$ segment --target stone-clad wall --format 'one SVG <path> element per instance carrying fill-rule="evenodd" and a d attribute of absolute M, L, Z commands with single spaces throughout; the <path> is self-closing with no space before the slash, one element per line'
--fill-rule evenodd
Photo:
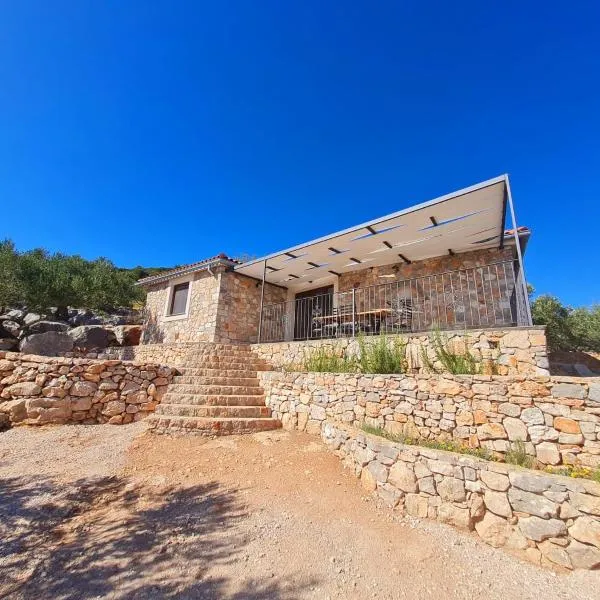
<path fill-rule="evenodd" d="M 237 343 L 256 342 L 258 338 L 258 333 L 261 289 L 261 283 L 255 279 L 231 272 L 221 274 L 220 291 L 215 337 L 214 341 L 225 343 Z M 264 305 L 285 302 L 287 297 L 287 289 L 269 284 L 265 284 Z M 266 322 L 265 327 L 270 326 Z"/>
<path fill-rule="evenodd" d="M 435 519 L 461 529 L 472 530 L 483 540 L 495 547 L 503 547 L 523 552 L 530 561 L 547 566 L 557 565 L 569 569 L 594 569 L 600 567 L 600 485 L 591 481 L 543 474 L 513 466 L 427 448 L 403 445 L 365 434 L 345 426 L 328 423 L 323 426 L 321 434 L 324 441 L 360 479 L 365 489 L 378 495 L 391 507 L 416 517 Z"/>
<path fill-rule="evenodd" d="M 374 267 L 341 274 L 338 281 L 339 292 L 366 289 L 370 291 L 356 295 L 357 310 L 363 310 L 373 306 L 385 306 L 385 301 L 394 295 L 411 299 L 414 311 L 413 318 L 413 328 L 423 330 L 431 328 L 437 323 L 454 322 L 464 323 L 464 327 L 511 326 L 516 315 L 515 274 L 512 262 L 515 258 L 513 245 L 501 249 L 486 249 L 438 257 L 425 260 Z"/>
<path fill-rule="evenodd" d="M 325 420 L 359 426 L 363 423 L 383 428 L 391 433 L 426 439 L 454 439 L 472 447 L 483 446 L 503 455 L 517 439 L 525 442 L 526 450 L 541 463 L 551 465 L 576 463 L 588 466 L 600 466 L 600 378 L 541 377 L 529 378 L 515 376 L 379 375 L 261 372 L 259 377 L 266 394 L 266 403 L 285 427 L 317 432 Z"/>
<path fill-rule="evenodd" d="M 363 269 L 341 274 L 339 280 L 339 292 L 348 291 L 354 288 L 363 288 L 391 282 L 396 280 L 400 281 L 465 269 L 471 269 L 514 259 L 514 247 L 507 246 L 503 249 L 486 249 L 456 254 L 452 256 L 447 255 L 420 261 L 413 261 L 410 265 L 403 262 L 395 264 Z M 387 277 L 382 279 L 383 274 Z"/>
<path fill-rule="evenodd" d="M 0 357 L 0 426 L 77 422 L 123 424 L 142 419 L 153 411 L 161 399 L 173 377 L 174 372 L 172 368 L 149 362 L 135 363 L 118 360 L 97 360 L 72 358 L 48 357 L 1 352 Z"/>
<path fill-rule="evenodd" d="M 529 328 L 509 328 L 502 330 L 475 330 L 464 332 L 443 332 L 449 343 L 458 350 L 466 348 L 484 365 L 484 369 L 493 363 L 496 374 L 505 375 L 513 374 L 548 375 L 549 371 L 545 331 L 543 327 L 531 327 Z M 328 348 L 340 355 L 345 352 L 351 355 L 358 353 L 358 341 L 353 338 L 341 338 L 333 340 L 329 339 L 304 341 L 255 344 L 252 347 L 255 353 L 277 368 L 292 365 L 301 366 L 309 354 L 320 347 Z M 432 334 L 424 332 L 399 336 L 407 342 L 406 353 L 409 371 L 418 373 L 423 370 L 422 353 L 423 348 L 431 361 L 436 364 L 436 359 L 432 345 Z M 435 365 L 442 368 L 440 364 Z"/>
<path fill-rule="evenodd" d="M 144 333 L 142 340 L 143 344 L 201 342 L 241 343 L 256 342 L 258 338 L 258 331 L 261 285 L 259 281 L 227 270 L 222 267 L 215 267 L 212 273 L 202 271 L 194 274 L 191 284 L 191 293 L 188 316 L 174 319 L 165 318 L 170 282 L 164 282 L 148 287 Z M 286 300 L 287 290 L 267 283 L 265 287 L 264 304 L 280 303 Z"/>
<path fill-rule="evenodd" d="M 209 341 L 213 341 L 215 336 L 220 284 L 220 273 L 209 274 L 206 270 L 194 274 L 191 283 L 191 293 L 188 316 L 184 318 L 178 318 L 173 320 L 165 319 L 169 289 L 169 282 L 163 282 L 149 287 L 147 293 L 144 329 L 142 343 L 163 343 Z"/>

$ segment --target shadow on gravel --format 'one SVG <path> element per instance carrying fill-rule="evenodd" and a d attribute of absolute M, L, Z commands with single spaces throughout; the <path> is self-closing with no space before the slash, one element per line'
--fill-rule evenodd
<path fill-rule="evenodd" d="M 76 481 L 71 486 L 62 486 L 50 480 L 33 478 L 0 479 L 0 598 L 42 598 L 79 599 L 107 597 L 118 599 L 187 598 L 211 598 L 261 600 L 272 599 L 291 600 L 308 587 L 318 583 L 313 580 L 298 585 L 251 577 L 253 566 L 244 562 L 243 549 L 248 540 L 235 531 L 236 523 L 247 516 L 235 490 L 227 490 L 214 483 L 187 488 L 138 487 L 123 479 L 111 477 Z M 208 577 L 209 566 L 230 565 L 241 564 L 236 580 Z M 238 592 L 230 593 L 230 584 Z"/>

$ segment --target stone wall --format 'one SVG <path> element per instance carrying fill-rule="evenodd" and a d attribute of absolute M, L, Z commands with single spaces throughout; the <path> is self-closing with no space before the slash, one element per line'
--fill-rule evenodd
<path fill-rule="evenodd" d="M 503 456 L 519 440 L 523 440 L 527 452 L 544 465 L 577 464 L 595 467 L 600 465 L 600 378 L 541 377 L 527 378 L 521 376 L 379 375 L 261 372 L 259 377 L 266 394 L 266 403 L 285 427 L 317 432 L 325 421 L 360 426 L 363 422 L 391 433 L 436 440 L 453 439 L 472 447 L 485 447 Z"/>
<path fill-rule="evenodd" d="M 152 362 L 175 367 L 184 365 L 187 359 L 197 354 L 203 353 L 207 344 L 211 344 L 213 342 L 180 342 L 174 343 L 145 344 L 137 346 L 107 348 L 102 354 L 97 356 L 100 359 L 111 359 L 142 362 Z"/>
<path fill-rule="evenodd" d="M 161 399 L 173 377 L 174 369 L 151 362 L 135 363 L 118 360 L 97 360 L 74 358 L 46 357 L 8 352 L 0 354 L 0 425 L 38 425 L 52 423 L 100 423 L 123 424 L 142 419 L 153 411 Z"/>
<path fill-rule="evenodd" d="M 505 375 L 514 374 L 545 375 L 549 373 L 545 332 L 543 327 L 531 327 L 529 328 L 510 328 L 502 330 L 475 330 L 464 332 L 445 332 L 441 335 L 447 338 L 450 345 L 460 350 L 467 348 L 479 360 L 488 365 L 493 363 L 496 374 Z M 332 339 L 256 344 L 252 346 L 255 353 L 277 368 L 302 365 L 311 352 L 320 347 L 326 347 L 340 354 L 345 352 L 351 355 L 358 353 L 358 344 L 355 338 Z M 409 372 L 417 373 L 423 371 L 422 349 L 426 350 L 430 360 L 437 363 L 432 346 L 432 333 L 423 332 L 398 336 L 407 341 L 407 355 Z M 442 368 L 441 364 L 435 364 L 437 368 Z"/>
<path fill-rule="evenodd" d="M 165 316 L 170 282 L 165 282 L 149 287 L 147 294 L 145 328 L 143 339 L 144 344 L 199 342 L 242 343 L 257 342 L 261 288 L 260 281 L 226 270 L 222 267 L 216 267 L 211 274 L 204 270 L 193 275 L 188 316 L 174 319 Z M 265 304 L 282 302 L 286 300 L 287 290 L 267 283 L 265 287 Z"/>
<path fill-rule="evenodd" d="M 394 296 L 410 298 L 413 305 L 412 330 L 427 330 L 433 328 L 436 324 L 443 328 L 446 323 L 460 323 L 464 327 L 507 327 L 515 324 L 516 316 L 515 274 L 512 262 L 515 258 L 513 246 L 508 246 L 503 249 L 488 249 L 438 257 L 409 263 L 400 262 L 395 264 L 369 268 L 341 274 L 338 280 L 338 292 L 347 292 L 353 289 L 369 291 L 356 293 L 356 307 L 359 312 L 377 306 L 384 306 Z M 348 294 L 345 302 L 351 301 Z"/>
<path fill-rule="evenodd" d="M 259 317 L 261 293 L 261 281 L 232 272 L 227 272 L 222 274 L 220 281 L 220 292 L 217 319 L 215 341 L 225 343 L 239 343 L 256 342 L 258 338 Z M 265 284 L 264 305 L 285 302 L 287 298 L 287 289 L 270 284 Z M 263 324 L 268 327 L 267 323 Z"/>
<path fill-rule="evenodd" d="M 341 274 L 339 278 L 339 292 L 349 291 L 355 288 L 362 288 L 397 281 L 435 275 L 465 269 L 471 269 L 505 261 L 512 261 L 514 257 L 514 247 L 507 246 L 503 249 L 487 249 L 457 254 L 451 256 L 447 255 L 430 259 L 412 262 L 408 264 L 401 262 L 395 264 L 369 268 Z M 383 274 L 386 278 L 382 279 Z"/>
<path fill-rule="evenodd" d="M 495 547 L 504 547 L 522 552 L 532 562 L 552 567 L 557 565 L 569 569 L 594 569 L 600 567 L 600 485 L 591 481 L 538 473 L 517 467 L 437 450 L 398 444 L 342 426 L 327 423 L 320 432 L 324 441 L 360 479 L 365 489 L 380 496 L 387 505 L 415 517 L 434 519 L 461 529 L 474 531 L 482 540 Z"/>
<path fill-rule="evenodd" d="M 213 341 L 215 337 L 221 273 L 216 268 L 213 275 L 206 271 L 196 272 L 191 280 L 189 310 L 187 317 L 173 319 L 166 316 L 169 282 L 162 282 L 147 288 L 146 313 L 142 343 L 161 343 Z"/>

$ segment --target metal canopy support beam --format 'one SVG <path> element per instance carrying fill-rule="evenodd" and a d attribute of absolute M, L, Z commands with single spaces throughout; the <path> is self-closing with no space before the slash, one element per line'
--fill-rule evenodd
<path fill-rule="evenodd" d="M 264 294 L 267 264 L 266 258 L 263 263 L 263 272 L 261 288 L 260 306 L 259 315 L 258 339 L 258 343 L 262 342 L 261 341 L 262 328 L 263 316 Z"/>
<path fill-rule="evenodd" d="M 528 325 L 532 326 L 532 318 L 525 274 L 524 265 L 518 230 L 517 222 L 514 207 L 510 185 L 508 175 L 505 176 L 506 188 L 506 196 L 511 216 L 513 231 L 519 266 L 519 277 L 522 287 L 522 291 L 524 299 L 524 303 Z"/>

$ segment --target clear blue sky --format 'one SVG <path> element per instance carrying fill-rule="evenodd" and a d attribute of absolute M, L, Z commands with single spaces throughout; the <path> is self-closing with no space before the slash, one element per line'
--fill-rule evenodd
<path fill-rule="evenodd" d="M 572 305 L 600 302 L 599 252 L 600 188 L 600 9 L 597 2 L 391 2 L 261 1 L 233 2 L 101 0 L 3 0 L 0 9 L 0 237 L 11 237 L 22 251 L 38 246 L 92 258 L 105 255 L 121 266 L 183 264 L 218 253 L 263 255 L 388 213 L 506 172 L 510 174 L 519 220 L 534 230 L 526 259 L 528 277 L 540 293 L 553 292 Z"/>

